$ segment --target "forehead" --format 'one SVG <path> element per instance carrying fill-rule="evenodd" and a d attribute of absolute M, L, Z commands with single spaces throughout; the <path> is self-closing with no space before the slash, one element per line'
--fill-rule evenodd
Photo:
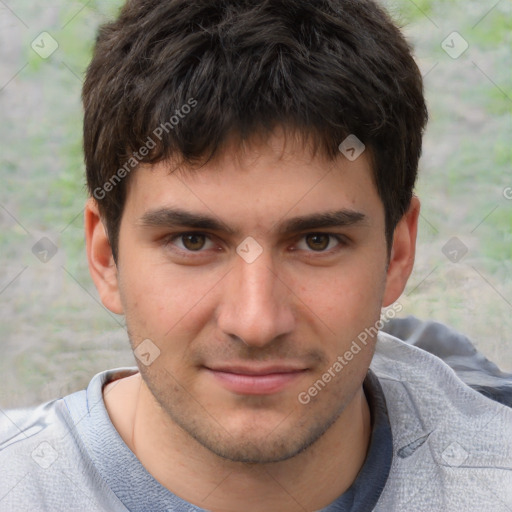
<path fill-rule="evenodd" d="M 340 153 L 336 159 L 330 159 L 299 140 L 277 134 L 264 140 L 256 139 L 245 145 L 227 145 L 222 153 L 201 166 L 189 166 L 171 161 L 142 166 L 132 175 L 124 213 L 140 216 L 150 210 L 161 208 L 178 208 L 190 211 L 207 213 L 235 224 L 242 219 L 251 221 L 254 225 L 269 226 L 286 217 L 330 210 L 348 209 L 362 212 L 367 216 L 377 217 L 384 212 L 376 190 L 369 156 L 363 153 L 353 162 Z"/>

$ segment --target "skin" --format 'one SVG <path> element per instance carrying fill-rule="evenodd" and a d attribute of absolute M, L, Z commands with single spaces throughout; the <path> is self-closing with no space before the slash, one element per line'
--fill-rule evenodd
<path fill-rule="evenodd" d="M 299 393 L 306 391 L 350 346 L 359 333 L 378 322 L 382 307 L 392 304 L 401 295 L 413 266 L 419 206 L 417 197 L 396 228 L 390 255 L 385 242 L 384 209 L 373 182 L 370 165 L 365 153 L 352 163 L 342 156 L 332 162 L 276 131 L 267 141 L 254 140 L 242 149 L 229 144 L 223 154 L 194 172 L 171 172 L 169 162 L 139 169 L 132 175 L 120 228 L 118 261 L 116 266 L 95 201 L 91 199 L 86 206 L 86 238 L 90 271 L 105 307 L 125 316 L 133 348 L 149 338 L 161 353 L 148 367 L 138 362 L 141 373 L 113 382 L 104 389 L 105 404 L 115 428 L 146 469 L 164 486 L 191 503 L 213 511 L 316 510 L 328 505 L 350 486 L 364 462 L 370 437 L 370 414 L 362 385 L 373 355 L 375 340 L 371 340 L 306 406 L 297 401 Z M 237 364 L 253 368 L 271 364 L 288 365 L 297 372 L 277 393 L 248 395 L 226 388 L 215 369 Z M 365 218 L 350 224 L 282 233 L 280 227 L 291 218 L 341 210 L 361 213 Z M 188 225 L 161 224 L 162 217 L 147 212 L 175 208 L 211 217 L 227 225 L 231 231 L 197 230 Z M 248 236 L 256 240 L 263 252 L 250 264 L 235 251 Z M 182 239 L 178 235 L 193 232 L 207 235 Z M 341 235 L 341 242 L 325 234 Z"/>

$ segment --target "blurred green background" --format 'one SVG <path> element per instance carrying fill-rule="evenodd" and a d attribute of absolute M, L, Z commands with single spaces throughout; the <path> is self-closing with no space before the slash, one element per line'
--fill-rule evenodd
<path fill-rule="evenodd" d="M 83 388 L 94 373 L 108 368 L 134 364 L 122 318 L 109 313 L 99 301 L 85 263 L 82 210 L 86 198 L 81 143 L 81 86 L 98 25 L 117 14 L 121 0 L 63 1 L 35 5 L 27 0 L 3 0 L 0 4 L 0 256 L 0 336 L 2 341 L 0 407 L 31 404 Z M 402 299 L 403 313 L 442 321 L 467 334 L 484 354 L 505 370 L 512 371 L 512 72 L 512 3 L 508 1 L 458 1 L 402 0 L 384 2 L 411 42 L 424 77 L 430 116 L 417 190 L 423 204 L 416 267 Z M 47 31 L 59 47 L 49 58 L 43 58 L 30 46 Z M 48 262 L 40 261 L 32 247 L 45 236 L 58 250 Z M 454 58 L 467 43 L 468 49 Z"/>

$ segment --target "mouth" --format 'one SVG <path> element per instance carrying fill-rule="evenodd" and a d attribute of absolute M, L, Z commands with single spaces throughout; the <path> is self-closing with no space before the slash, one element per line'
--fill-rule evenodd
<path fill-rule="evenodd" d="M 268 365 L 264 366 L 248 365 L 241 365 L 237 366 L 220 366 L 212 368 L 205 367 L 206 371 L 224 388 L 234 393 L 244 395 L 267 395 L 276 393 L 284 390 L 303 376 L 308 370 L 305 368 L 280 365 Z"/>

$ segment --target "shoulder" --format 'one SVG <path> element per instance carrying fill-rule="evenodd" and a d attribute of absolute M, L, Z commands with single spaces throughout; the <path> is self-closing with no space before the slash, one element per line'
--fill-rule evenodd
<path fill-rule="evenodd" d="M 45 438 L 50 438 L 57 437 L 65 432 L 67 428 L 66 419 L 66 408 L 63 400 L 54 400 L 38 406 L 34 407 L 2 411 L 0 415 L 0 461 L 4 461 L 13 455 L 26 450 L 41 441 L 43 437 L 43 432 Z M 24 464 L 31 461 L 24 458 L 20 461 Z"/>
<path fill-rule="evenodd" d="M 126 508 L 120 503 L 104 482 L 92 463 L 85 446 L 76 429 L 76 420 L 70 413 L 68 405 L 70 401 L 77 405 L 83 404 L 82 411 L 87 409 L 87 398 L 86 391 L 81 391 L 62 399 L 51 401 L 36 407 L 14 410 L 0 411 L 0 512 L 19 510 L 50 510 L 57 511 L 110 510 L 114 512 L 126 512 Z"/>
<path fill-rule="evenodd" d="M 3 411 L 0 420 L 0 494 L 3 498 L 0 502 L 0 511 L 15 510 L 25 510 L 29 506 L 35 509 L 47 503 L 47 489 L 54 487 L 51 492 L 57 491 L 53 480 L 66 464 L 67 460 L 80 458 L 78 447 L 74 441 L 66 413 L 66 407 L 63 400 L 57 400 L 32 408 Z M 58 492 L 69 492 L 65 481 L 60 477 L 62 487 Z"/>
<path fill-rule="evenodd" d="M 384 506 L 375 510 L 402 510 L 398 501 L 406 496 L 409 504 L 402 509 L 424 511 L 487 510 L 491 504 L 494 510 L 508 510 L 504 504 L 512 505 L 512 409 L 487 398 L 464 383 L 449 366 L 436 356 L 381 332 L 371 368 L 375 372 L 384 391 L 393 437 L 393 463 L 389 479 L 379 503 Z"/>

